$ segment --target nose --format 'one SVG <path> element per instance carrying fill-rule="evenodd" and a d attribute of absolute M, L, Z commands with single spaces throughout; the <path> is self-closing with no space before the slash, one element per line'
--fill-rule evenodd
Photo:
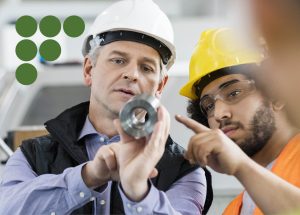
<path fill-rule="evenodd" d="M 139 70 L 138 72 L 138 67 L 136 65 L 132 65 L 130 66 L 129 66 L 125 69 L 127 70 L 123 72 L 122 77 L 122 78 L 127 80 L 131 82 L 136 82 L 138 80 Z"/>
<path fill-rule="evenodd" d="M 217 122 L 220 123 L 222 120 L 227 119 L 232 117 L 232 114 L 230 109 L 230 105 L 227 104 L 223 101 L 219 99 L 216 99 L 215 103 L 214 112 L 214 117 Z"/>

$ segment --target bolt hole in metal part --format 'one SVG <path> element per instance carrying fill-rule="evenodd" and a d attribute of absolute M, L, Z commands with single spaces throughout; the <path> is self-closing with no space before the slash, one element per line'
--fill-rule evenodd
<path fill-rule="evenodd" d="M 160 104 L 159 100 L 155 97 L 147 94 L 142 94 L 135 96 L 128 101 L 124 106 L 120 112 L 119 116 L 123 130 L 129 135 L 137 139 L 148 136 L 152 133 L 154 125 L 157 121 L 157 109 Z"/>

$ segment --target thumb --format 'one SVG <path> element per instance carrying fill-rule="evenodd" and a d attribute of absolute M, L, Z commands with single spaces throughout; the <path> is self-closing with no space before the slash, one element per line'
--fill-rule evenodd
<path fill-rule="evenodd" d="M 127 134 L 126 133 L 123 129 L 121 125 L 121 123 L 119 119 L 115 119 L 113 122 L 116 129 L 120 136 L 121 141 L 124 143 L 128 142 L 132 140 L 132 137 Z"/>

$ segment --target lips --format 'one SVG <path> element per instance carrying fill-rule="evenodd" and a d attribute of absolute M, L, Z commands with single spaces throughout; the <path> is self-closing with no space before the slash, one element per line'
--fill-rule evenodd
<path fill-rule="evenodd" d="M 229 136 L 233 135 L 233 133 L 239 128 L 236 126 L 226 126 L 220 129 L 224 132 L 225 135 Z"/>
<path fill-rule="evenodd" d="M 120 89 L 115 90 L 118 92 L 119 92 L 133 96 L 136 94 L 132 91 L 132 90 L 124 88 L 120 88 Z"/>

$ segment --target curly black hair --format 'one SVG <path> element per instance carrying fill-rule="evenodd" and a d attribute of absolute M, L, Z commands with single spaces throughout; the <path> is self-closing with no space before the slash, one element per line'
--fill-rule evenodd
<path fill-rule="evenodd" d="M 199 105 L 200 99 L 196 99 L 198 100 L 190 100 L 188 101 L 187 112 L 189 117 L 202 124 L 208 127 L 208 121 L 206 117 L 202 112 Z"/>

